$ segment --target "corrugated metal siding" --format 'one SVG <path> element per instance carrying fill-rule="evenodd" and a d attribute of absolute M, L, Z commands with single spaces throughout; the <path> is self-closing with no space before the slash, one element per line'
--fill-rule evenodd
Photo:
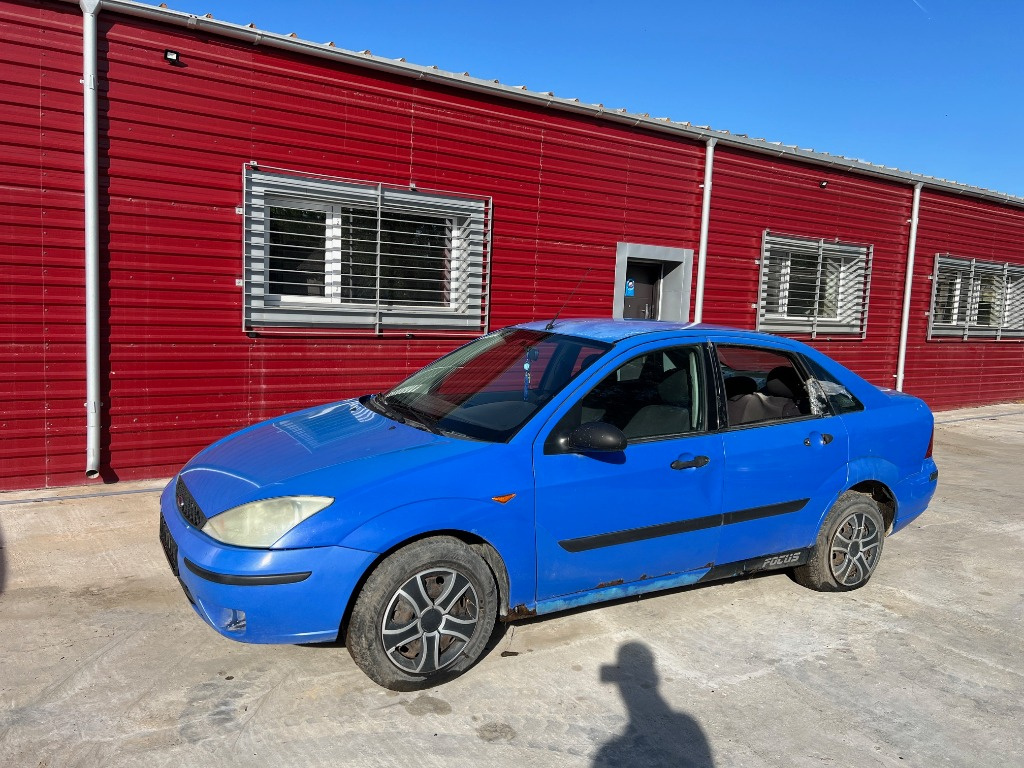
<path fill-rule="evenodd" d="M 937 253 L 949 253 L 967 258 L 1024 265 L 1024 211 L 926 189 L 922 191 L 904 389 L 925 399 L 935 408 L 948 408 L 1024 399 L 1024 339 L 988 340 L 972 338 L 967 341 L 953 337 L 927 339 L 934 259 Z"/>
<path fill-rule="evenodd" d="M 0 307 L 0 392 L 0 430 L 0 487 L 28 487 L 68 481 L 84 473 L 84 443 L 77 436 L 84 433 L 84 324 L 82 256 L 81 51 L 80 15 L 75 7 L 0 6 L 0 150 L 4 159 L 0 195 Z"/>
<path fill-rule="evenodd" d="M 339 64 L 103 12 L 100 18 L 101 92 L 101 217 L 104 295 L 104 461 L 109 479 L 169 475 L 196 450 L 233 429 L 304 406 L 385 387 L 466 339 L 457 332 L 378 338 L 364 332 L 245 336 L 241 328 L 242 221 L 235 211 L 242 194 L 241 166 L 244 162 L 493 198 L 491 327 L 554 315 L 589 268 L 589 274 L 562 316 L 609 315 L 618 241 L 697 249 L 705 147 L 691 140 Z M 6 362 L 0 377 L 11 396 L 1 404 L 4 433 L 0 488 L 56 485 L 82 481 L 85 445 L 80 63 L 81 15 L 74 5 L 0 0 L 0 94 L 3 147 L 10 164 L 0 195 L 5 232 L 0 252 L 4 274 L 0 337 Z M 819 338 L 812 343 L 880 385 L 893 385 L 912 192 L 910 186 L 719 146 L 716 151 L 704 320 L 754 328 L 763 230 L 873 245 L 874 253 L 867 337 Z M 1021 342 L 925 342 L 932 254 L 939 252 L 1024 263 L 1024 214 L 1017 209 L 926 190 L 923 196 L 906 387 L 938 408 L 1022 397 Z M 162 60 L 165 47 L 180 51 L 183 66 L 172 67 Z"/>
<path fill-rule="evenodd" d="M 241 426 L 308 405 L 385 387 L 466 340 L 459 332 L 379 339 L 360 331 L 330 336 L 288 335 L 247 338 L 241 331 L 241 226 L 241 165 L 253 159 L 262 165 L 494 197 L 492 328 L 554 314 L 589 267 L 593 272 L 563 313 L 565 317 L 610 313 L 615 247 L 619 240 L 692 248 L 700 214 L 693 196 L 701 161 L 700 145 L 476 96 L 434 85 L 311 61 L 303 57 L 103 13 L 100 17 L 102 214 L 106 341 L 104 462 L 109 476 L 126 479 L 170 474 L 202 446 Z M 74 169 L 67 235 L 71 243 L 66 286 L 43 301 L 39 286 L 23 303 L 40 318 L 58 308 L 75 322 L 59 327 L 68 362 L 58 382 L 69 400 L 43 442 L 37 390 L 59 386 L 41 363 L 42 355 L 19 348 L 13 378 L 24 393 L 22 463 L 5 467 L 0 488 L 80 482 L 84 455 L 81 256 L 80 14 L 1 5 L 7 17 L 50 15 L 34 24 L 16 22 L 27 56 L 47 55 L 56 44 L 39 39 L 60 15 L 67 39 L 58 48 L 76 53 L 61 60 L 72 146 L 61 162 Z M 39 174 L 53 151 L 49 137 L 37 134 L 34 113 L 16 120 L 32 150 L 25 164 L 36 197 L 22 208 L 22 219 L 39 214 Z M 9 86 L 28 106 L 39 100 L 38 71 L 28 70 Z M 39 243 L 14 248 L 10 257 L 29 260 L 31 286 L 44 266 Z M 172 67 L 162 60 L 165 47 L 179 50 L 184 67 Z M 34 221 L 26 221 L 26 237 L 40 239 Z M 63 263 L 45 256 L 47 271 Z"/>
<path fill-rule="evenodd" d="M 718 147 L 715 153 L 704 312 L 704 321 L 746 328 L 756 327 L 762 237 L 765 229 L 781 233 L 870 245 L 874 247 L 867 335 L 824 337 L 805 340 L 879 386 L 894 386 L 902 299 L 903 281 L 912 198 L 912 188 L 878 180 L 780 160 L 770 161 L 759 155 Z"/>

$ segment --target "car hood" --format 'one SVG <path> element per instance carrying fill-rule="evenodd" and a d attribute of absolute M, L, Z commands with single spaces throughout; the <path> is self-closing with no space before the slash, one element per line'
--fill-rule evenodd
<path fill-rule="evenodd" d="M 227 437 L 203 450 L 182 469 L 181 477 L 204 513 L 209 517 L 249 501 L 291 494 L 343 496 L 358 488 L 363 491 L 389 479 L 462 453 L 479 450 L 488 444 L 437 435 L 393 421 L 363 406 L 358 400 L 348 400 L 289 414 L 248 428 Z"/>

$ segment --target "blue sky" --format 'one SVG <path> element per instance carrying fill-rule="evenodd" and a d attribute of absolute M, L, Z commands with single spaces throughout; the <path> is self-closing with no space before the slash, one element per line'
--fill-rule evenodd
<path fill-rule="evenodd" d="M 295 0 L 168 0 L 169 7 L 277 32 L 407 60 L 563 96 L 793 144 L 1024 196 L 1024 0 L 783 0 L 584 2 L 509 0 L 505 2 L 432 2 Z"/>

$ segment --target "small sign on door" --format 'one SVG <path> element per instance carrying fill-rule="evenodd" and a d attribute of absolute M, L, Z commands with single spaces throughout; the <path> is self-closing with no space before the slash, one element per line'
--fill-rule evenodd
<path fill-rule="evenodd" d="M 635 280 L 631 278 L 627 278 L 625 285 L 625 292 L 624 296 L 627 298 L 634 297 L 635 295 Z"/>

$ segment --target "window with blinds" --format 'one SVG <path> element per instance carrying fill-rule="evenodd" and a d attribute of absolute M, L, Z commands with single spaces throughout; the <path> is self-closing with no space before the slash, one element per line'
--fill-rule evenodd
<path fill-rule="evenodd" d="M 869 246 L 775 234 L 766 230 L 763 237 L 758 312 L 758 329 L 778 333 L 819 335 L 854 334 L 862 337 L 866 334 L 872 250 Z"/>
<path fill-rule="evenodd" d="M 268 170 L 249 165 L 245 167 L 246 221 L 245 244 L 246 272 L 245 327 L 285 326 L 290 327 L 414 326 L 484 330 L 488 200 Z"/>
<path fill-rule="evenodd" d="M 1024 265 L 961 258 L 945 254 L 937 254 L 932 279 L 932 294 L 928 337 L 949 336 L 964 338 L 1018 338 L 1024 335 Z"/>

